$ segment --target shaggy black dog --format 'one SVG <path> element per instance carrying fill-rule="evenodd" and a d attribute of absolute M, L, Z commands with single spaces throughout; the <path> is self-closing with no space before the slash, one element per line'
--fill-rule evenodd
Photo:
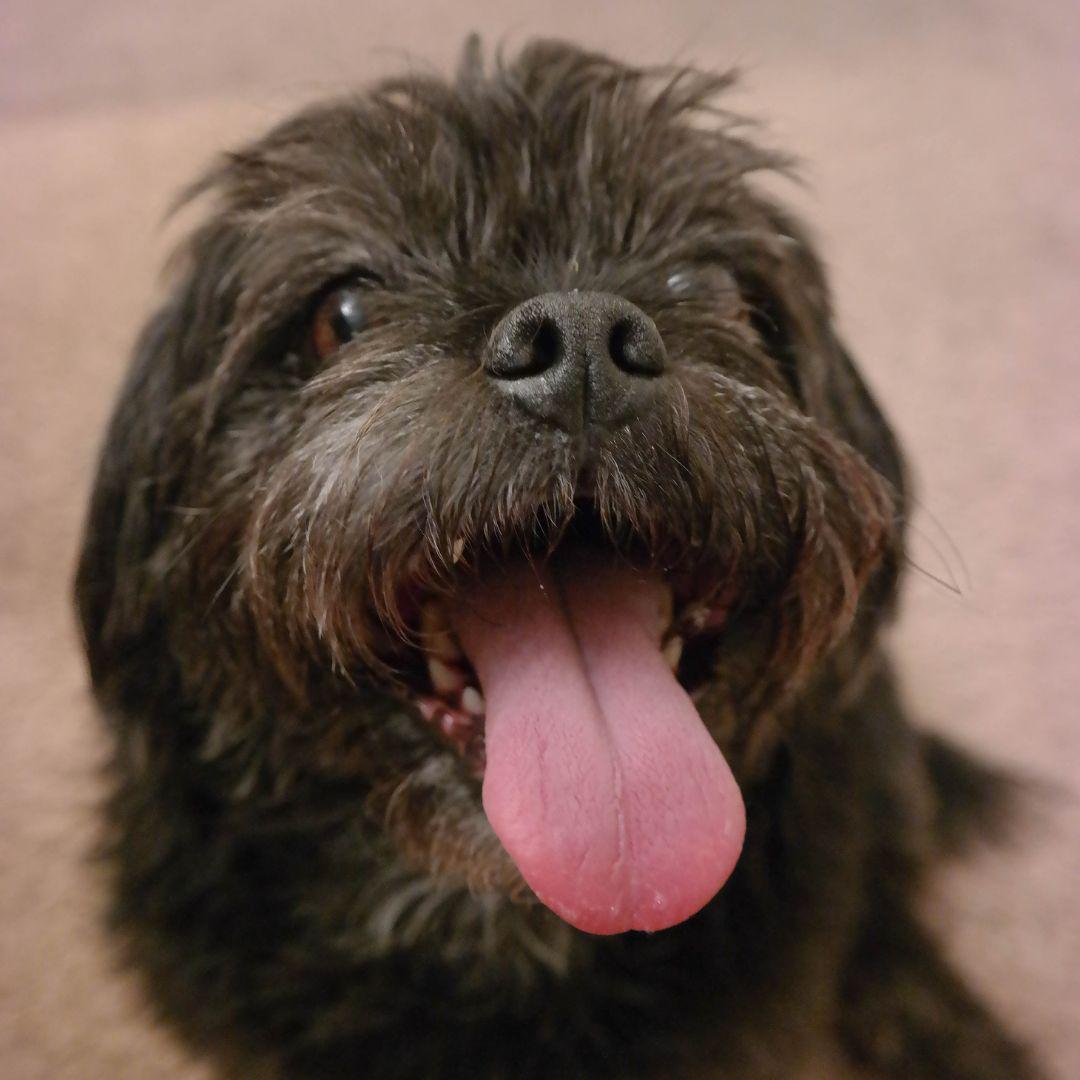
<path fill-rule="evenodd" d="M 538 43 L 489 73 L 471 45 L 453 83 L 413 75 L 305 112 L 225 160 L 193 191 L 213 208 L 178 258 L 174 293 L 146 329 L 106 441 L 78 574 L 77 599 L 97 697 L 115 738 L 108 855 L 115 882 L 115 922 L 161 1013 L 232 1075 L 300 1077 L 795 1077 L 805 1057 L 834 1035 L 862 1068 L 893 1078 L 1033 1078 L 1035 1067 L 965 988 L 913 914 L 925 870 L 998 813 L 1002 782 L 905 720 L 877 637 L 893 606 L 903 556 L 904 472 L 894 439 L 833 328 L 823 270 L 801 227 L 750 181 L 787 161 L 754 145 L 714 98 L 731 80 L 687 70 L 639 71 L 561 44 Z"/>

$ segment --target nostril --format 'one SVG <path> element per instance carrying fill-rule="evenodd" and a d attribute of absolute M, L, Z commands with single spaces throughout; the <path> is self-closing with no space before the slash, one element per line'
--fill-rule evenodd
<path fill-rule="evenodd" d="M 497 331 L 492 355 L 486 365 L 490 375 L 503 380 L 522 379 L 540 374 L 556 366 L 564 357 L 566 350 L 565 336 L 555 317 L 539 312 L 519 309 L 514 311 Z"/>
<path fill-rule="evenodd" d="M 656 376 L 662 374 L 664 367 L 664 353 L 663 344 L 651 321 L 631 315 L 624 315 L 615 321 L 609 334 L 608 347 L 610 357 L 618 368 L 630 374 L 644 376 Z"/>
<path fill-rule="evenodd" d="M 627 337 L 629 330 L 626 319 L 619 319 L 612 327 L 609 337 L 608 349 L 610 355 L 617 367 L 625 369 L 627 365 L 626 352 Z"/>
<path fill-rule="evenodd" d="M 565 348 L 562 334 L 554 319 L 545 316 L 540 321 L 535 330 L 529 351 L 529 371 L 521 373 L 535 374 L 546 370 L 553 366 L 561 359 Z"/>

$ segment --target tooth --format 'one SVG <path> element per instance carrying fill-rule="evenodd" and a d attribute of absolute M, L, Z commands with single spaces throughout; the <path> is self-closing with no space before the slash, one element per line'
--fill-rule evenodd
<path fill-rule="evenodd" d="M 671 638 L 666 644 L 663 649 L 663 655 L 669 666 L 674 672 L 677 668 L 681 658 L 683 646 L 683 639 L 676 635 Z"/>
<path fill-rule="evenodd" d="M 439 712 L 444 706 L 436 699 L 426 697 L 422 697 L 416 700 L 418 708 L 422 716 L 426 721 L 431 722 L 435 719 Z"/>
<path fill-rule="evenodd" d="M 471 686 L 466 686 L 462 692 L 461 697 L 461 705 L 466 711 L 476 717 L 481 717 L 485 715 L 486 709 L 486 704 L 484 698 L 477 689 Z"/>
<path fill-rule="evenodd" d="M 444 696 L 459 691 L 464 684 L 464 675 L 456 668 L 452 667 L 435 657 L 427 657 L 427 664 L 428 672 L 433 687 L 437 693 Z"/>
<path fill-rule="evenodd" d="M 474 732 L 474 719 L 459 711 L 455 710 L 448 710 L 440 720 L 440 727 L 444 735 L 458 743 L 462 743 L 470 739 Z"/>
<path fill-rule="evenodd" d="M 692 631 L 697 632 L 703 629 L 707 622 L 710 614 L 709 608 L 702 604 L 696 604 L 684 610 L 681 620 L 682 623 Z"/>
<path fill-rule="evenodd" d="M 441 605 L 434 602 L 427 602 L 421 610 L 421 622 L 422 646 L 426 652 L 444 661 L 455 661 L 462 658 L 462 653 L 451 631 L 445 610 Z"/>

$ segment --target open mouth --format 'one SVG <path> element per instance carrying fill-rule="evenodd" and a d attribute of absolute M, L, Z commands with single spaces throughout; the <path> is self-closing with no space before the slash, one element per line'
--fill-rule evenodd
<path fill-rule="evenodd" d="M 727 613 L 724 589 L 714 588 L 705 595 L 688 592 L 686 582 L 574 534 L 538 557 L 520 556 L 488 568 L 450 598 L 420 603 L 418 620 L 423 670 L 414 699 L 419 712 L 482 779 L 482 804 L 492 828 L 538 898 L 573 926 L 596 933 L 662 929 L 688 918 L 716 894 L 738 860 L 745 825 L 742 799 L 727 763 L 698 714 L 690 694 L 695 676 L 694 653 L 712 648 Z"/>
<path fill-rule="evenodd" d="M 412 699 L 424 720 L 460 754 L 478 780 L 483 778 L 485 762 L 485 726 L 486 704 L 480 680 L 458 638 L 451 600 L 429 599 L 421 603 L 417 637 L 426 685 L 415 691 Z M 659 597 L 657 612 L 660 652 L 669 668 L 692 698 L 698 693 L 709 671 L 730 608 L 726 595 L 677 599 L 673 585 L 666 584 Z"/>

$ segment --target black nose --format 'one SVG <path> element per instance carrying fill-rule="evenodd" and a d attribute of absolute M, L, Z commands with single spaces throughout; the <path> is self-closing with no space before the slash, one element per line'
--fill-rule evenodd
<path fill-rule="evenodd" d="M 632 303 L 614 295 L 595 292 L 547 293 L 526 301 L 508 313 L 494 330 L 483 367 L 500 389 L 530 413 L 575 434 L 590 426 L 608 429 L 625 423 L 653 405 L 658 379 L 667 367 L 663 341 L 653 321 Z"/>

